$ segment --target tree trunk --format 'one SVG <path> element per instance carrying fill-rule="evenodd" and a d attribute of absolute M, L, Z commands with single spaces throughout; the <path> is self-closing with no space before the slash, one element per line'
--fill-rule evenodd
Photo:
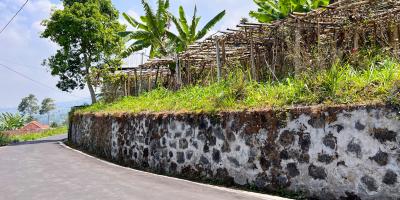
<path fill-rule="evenodd" d="M 97 102 L 95 93 L 92 83 L 91 85 L 91 80 L 90 82 L 89 78 L 86 79 L 88 79 L 87 81 L 87 85 L 90 93 L 92 104 L 96 103 Z"/>
<path fill-rule="evenodd" d="M 92 102 L 92 104 L 96 103 L 97 102 L 94 88 L 93 87 L 92 83 L 90 79 L 90 71 L 91 63 L 89 59 L 90 57 L 90 55 L 88 55 L 84 54 L 84 59 L 86 67 L 86 76 L 87 86 L 89 90 Z"/>

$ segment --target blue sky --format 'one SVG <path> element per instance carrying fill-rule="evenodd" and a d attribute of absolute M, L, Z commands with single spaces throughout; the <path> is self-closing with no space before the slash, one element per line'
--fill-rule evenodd
<path fill-rule="evenodd" d="M 59 91 L 55 86 L 58 77 L 52 77 L 46 68 L 41 65 L 42 61 L 53 54 L 58 46 L 49 41 L 39 37 L 43 29 L 39 22 L 49 17 L 52 8 L 62 8 L 60 0 L 30 0 L 25 8 L 2 34 L 0 34 L 0 64 L 5 65 L 20 73 L 21 73 L 41 83 L 36 83 L 30 80 L 24 78 L 0 66 L 0 108 L 11 107 L 16 107 L 22 98 L 31 93 L 36 95 L 40 100 L 46 97 L 50 97 L 59 102 L 78 100 L 89 96 L 87 89 L 74 91 L 73 93 L 67 93 Z M 201 26 L 222 10 L 227 10 L 227 15 L 212 31 L 223 30 L 229 27 L 234 27 L 242 17 L 247 17 L 250 10 L 255 9 L 255 6 L 252 0 L 171 0 L 171 11 L 177 14 L 178 5 L 183 5 L 186 11 L 188 16 L 192 15 L 194 5 L 197 5 L 199 15 L 202 16 Z M 26 0 L 0 0 L 0 27 L 3 27 L 6 23 Z M 142 8 L 139 0 L 113 0 L 113 3 L 120 12 L 126 12 L 133 16 L 138 16 L 142 14 Z M 150 0 L 154 4 L 156 0 Z M 121 22 L 125 23 L 122 18 Z M 135 63 L 134 59 L 131 63 Z"/>

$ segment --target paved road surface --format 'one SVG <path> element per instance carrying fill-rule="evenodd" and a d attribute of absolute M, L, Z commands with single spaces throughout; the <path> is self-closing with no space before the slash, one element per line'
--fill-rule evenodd
<path fill-rule="evenodd" d="M 273 200 L 281 198 L 205 185 L 177 179 L 152 174 L 138 171 L 114 165 L 86 155 L 79 152 L 60 145 L 59 141 L 67 137 L 63 135 L 32 142 L 23 143 L 5 147 L 0 147 L 0 199 L 9 200 L 19 199 L 22 200 L 34 199 L 41 200 L 65 200 L 102 199 L 118 200 L 120 199 L 139 200 L 207 200 L 264 199 Z"/>

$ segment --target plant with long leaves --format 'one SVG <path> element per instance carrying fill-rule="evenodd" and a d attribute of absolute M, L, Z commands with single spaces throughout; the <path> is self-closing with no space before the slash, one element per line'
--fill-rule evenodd
<path fill-rule="evenodd" d="M 202 39 L 210 30 L 212 28 L 225 16 L 225 10 L 221 12 L 214 17 L 208 22 L 206 24 L 203 28 L 197 31 L 197 27 L 201 18 L 197 16 L 197 8 L 195 5 L 194 12 L 192 19 L 191 24 L 189 24 L 186 18 L 185 11 L 181 5 L 179 8 L 179 19 L 171 14 L 172 21 L 176 27 L 179 34 L 178 36 L 173 33 L 168 31 L 168 35 L 170 39 L 176 41 L 176 51 L 179 52 L 184 51 L 187 47 L 189 45 L 193 43 L 198 40 Z"/>
<path fill-rule="evenodd" d="M 156 12 L 152 9 L 147 0 L 141 0 L 145 13 L 145 15 L 140 17 L 140 21 L 134 18 L 126 13 L 123 13 L 123 16 L 126 20 L 135 30 L 133 31 L 127 31 L 119 33 L 127 42 L 133 41 L 133 43 L 122 53 L 125 58 L 135 52 L 148 48 L 150 48 L 150 58 L 164 56 L 168 54 L 167 28 L 169 27 L 170 19 L 168 11 L 170 5 L 168 0 L 158 0 L 157 4 L 158 8 Z"/>
<path fill-rule="evenodd" d="M 251 11 L 250 16 L 257 19 L 260 22 L 265 23 L 280 19 L 286 18 L 290 13 L 297 12 L 308 12 L 319 7 L 328 5 L 330 2 L 330 0 L 253 0 L 259 7 L 257 11 Z"/>
<path fill-rule="evenodd" d="M 19 128 L 23 127 L 26 120 L 24 117 L 18 114 L 6 113 L 1 113 L 0 118 L 0 131 L 6 131 L 19 129 Z"/>

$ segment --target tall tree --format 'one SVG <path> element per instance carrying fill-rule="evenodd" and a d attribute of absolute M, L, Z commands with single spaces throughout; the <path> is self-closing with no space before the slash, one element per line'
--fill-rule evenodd
<path fill-rule="evenodd" d="M 41 104 L 41 107 L 39 111 L 39 114 L 42 115 L 47 114 L 48 123 L 50 126 L 50 113 L 51 111 L 56 109 L 56 107 L 53 99 L 49 98 L 45 98 L 45 100 L 44 98 Z"/>
<path fill-rule="evenodd" d="M 147 0 L 141 0 L 145 13 L 145 15 L 140 17 L 140 21 L 130 16 L 126 13 L 123 13 L 123 16 L 126 20 L 135 30 L 133 31 L 128 31 L 120 32 L 120 36 L 124 37 L 127 42 L 133 42 L 124 52 L 124 57 L 128 56 L 134 52 L 142 50 L 150 47 L 150 58 L 164 56 L 168 54 L 168 39 L 167 30 L 169 25 L 170 19 L 168 14 L 168 10 L 170 5 L 168 0 L 158 0 L 157 3 L 158 7 L 156 12 L 152 9 Z"/>
<path fill-rule="evenodd" d="M 176 39 L 177 45 L 176 49 L 178 52 L 183 51 L 187 48 L 187 46 L 204 37 L 209 31 L 213 27 L 225 16 L 225 10 L 218 14 L 208 22 L 206 24 L 200 31 L 197 31 L 197 27 L 201 18 L 197 16 L 197 9 L 195 5 L 194 12 L 192 18 L 190 26 L 186 18 L 185 11 L 181 5 L 179 8 L 179 19 L 172 15 L 171 16 L 172 20 L 176 27 L 178 31 L 179 35 L 177 36 L 173 36 L 173 33 L 169 32 L 169 36 L 172 36 L 171 39 Z"/>
<path fill-rule="evenodd" d="M 34 114 L 37 114 L 39 109 L 38 102 L 37 98 L 32 94 L 31 94 L 28 96 L 23 98 L 20 103 L 18 107 L 18 111 L 24 115 L 24 116 L 28 116 L 28 120 L 32 120 Z"/>
<path fill-rule="evenodd" d="M 64 0 L 64 8 L 61 10 L 55 10 L 49 19 L 42 22 L 45 27 L 45 31 L 41 34 L 43 38 L 48 38 L 60 46 L 55 55 L 50 57 L 43 64 L 50 66 L 51 74 L 60 78 L 57 87 L 64 91 L 70 91 L 76 89 L 83 89 L 86 85 L 90 92 L 92 103 L 96 103 L 95 85 L 93 81 L 90 77 L 91 73 L 97 69 L 107 69 L 111 67 L 119 67 L 121 60 L 120 54 L 123 49 L 123 40 L 116 34 L 125 30 L 125 27 L 118 22 L 118 12 L 113 6 L 110 0 Z"/>
<path fill-rule="evenodd" d="M 266 23 L 274 20 L 281 19 L 287 17 L 290 13 L 297 12 L 308 12 L 312 10 L 321 6 L 325 6 L 329 4 L 331 0 L 253 0 L 259 7 L 257 11 L 251 11 L 249 16 L 256 18 L 260 22 Z"/>

